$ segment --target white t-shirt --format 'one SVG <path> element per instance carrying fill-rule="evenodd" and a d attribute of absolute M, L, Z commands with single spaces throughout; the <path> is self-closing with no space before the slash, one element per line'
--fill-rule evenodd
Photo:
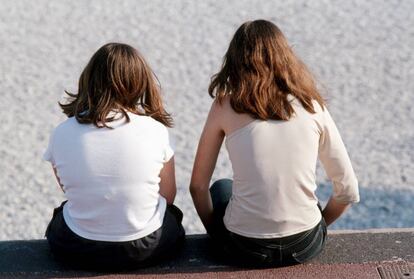
<path fill-rule="evenodd" d="M 159 175 L 164 163 L 170 160 L 174 153 L 170 145 L 168 131 L 166 127 L 152 118 L 128 113 L 131 122 L 126 123 L 125 118 L 107 123 L 115 129 L 98 128 L 91 124 L 81 124 L 73 117 L 69 118 L 55 128 L 50 138 L 49 145 L 44 155 L 44 159 L 52 163 L 55 168 L 68 200 L 63 209 L 63 215 L 66 223 L 71 230 L 80 236 L 91 240 L 108 241 L 128 241 L 141 238 L 153 232 L 161 227 L 166 208 L 166 201 L 159 193 Z"/>

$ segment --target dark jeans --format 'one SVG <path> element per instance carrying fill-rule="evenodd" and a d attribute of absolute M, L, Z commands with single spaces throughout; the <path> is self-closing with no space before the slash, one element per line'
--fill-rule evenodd
<path fill-rule="evenodd" d="M 162 227 L 150 234 L 137 240 L 120 242 L 97 241 L 84 238 L 72 232 L 65 222 L 63 216 L 63 207 L 64 203 L 59 207 L 54 209 L 53 216 L 46 230 L 46 236 L 52 253 L 57 260 L 72 267 L 100 271 L 132 269 L 152 265 L 165 258 L 174 256 L 184 242 L 185 232 L 181 224 L 183 216 L 182 212 L 175 205 L 168 205 L 165 214 Z"/>
<path fill-rule="evenodd" d="M 239 235 L 227 230 L 223 222 L 223 217 L 232 194 L 232 180 L 228 179 L 222 179 L 215 182 L 210 189 L 214 211 L 214 224 L 207 230 L 213 240 L 217 244 L 216 246 L 220 248 L 233 259 L 233 262 L 256 266 L 282 266 L 300 263 L 307 261 L 318 255 L 323 249 L 327 236 L 327 227 L 323 217 L 320 223 L 310 230 L 286 237 L 267 239 L 252 238 Z"/>

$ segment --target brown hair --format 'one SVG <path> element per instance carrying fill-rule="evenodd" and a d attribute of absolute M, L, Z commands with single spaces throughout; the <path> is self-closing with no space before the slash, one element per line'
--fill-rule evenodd
<path fill-rule="evenodd" d="M 79 123 L 92 123 L 99 128 L 105 127 L 110 128 L 106 123 L 114 120 L 114 116 L 107 116 L 110 111 L 120 111 L 128 123 L 130 120 L 127 111 L 140 115 L 146 115 L 151 117 L 168 127 L 172 127 L 172 117 L 164 110 L 160 94 L 160 87 L 157 79 L 152 71 L 138 51 L 129 45 L 117 43 L 108 43 L 100 48 L 92 57 L 80 76 L 77 95 L 64 91 L 71 97 L 69 102 L 65 104 L 59 103 L 64 113 L 69 117 L 75 117 Z"/>
<path fill-rule="evenodd" d="M 307 68 L 293 52 L 280 29 L 273 23 L 264 20 L 248 21 L 241 25 L 236 32 L 224 57 L 221 70 L 213 76 L 208 90 L 211 97 L 216 97 L 220 104 L 225 96 L 229 96 L 231 106 L 237 113 L 247 113 L 257 119 L 289 120 L 294 111 L 287 97 L 288 93 L 296 97 L 307 111 L 315 113 L 312 100 L 316 100 L 323 109 L 324 101 L 318 91 L 313 77 Z"/>

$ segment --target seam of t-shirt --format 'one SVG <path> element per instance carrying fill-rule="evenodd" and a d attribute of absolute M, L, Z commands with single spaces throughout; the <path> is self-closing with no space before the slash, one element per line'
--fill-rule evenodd
<path fill-rule="evenodd" d="M 67 211 L 66 204 L 63 209 L 63 217 L 67 226 L 76 234 L 82 237 L 90 240 L 101 241 L 112 241 L 117 242 L 130 241 L 138 239 L 147 236 L 161 227 L 162 227 L 165 214 L 167 208 L 165 199 L 164 198 L 163 207 L 163 212 L 160 212 L 161 216 L 160 217 L 161 221 L 160 224 L 150 226 L 144 228 L 137 233 L 131 235 L 113 236 L 106 235 L 100 234 L 95 234 L 87 232 L 77 227 L 73 222 L 70 216 Z"/>
<path fill-rule="evenodd" d="M 242 236 L 256 238 L 265 238 L 263 239 L 270 238 L 274 238 L 285 237 L 299 233 L 310 229 L 314 227 L 320 222 L 322 218 L 322 214 L 319 214 L 316 220 L 309 225 L 300 228 L 292 231 L 276 233 L 268 233 L 260 234 L 250 233 L 244 232 L 226 224 L 225 225 L 226 229 L 234 233 L 238 234 Z"/>

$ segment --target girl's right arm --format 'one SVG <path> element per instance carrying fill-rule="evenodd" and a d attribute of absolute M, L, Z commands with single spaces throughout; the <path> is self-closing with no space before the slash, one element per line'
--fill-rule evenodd
<path fill-rule="evenodd" d="M 343 214 L 347 209 L 351 207 L 351 203 L 345 204 L 343 204 L 338 202 L 332 197 L 331 197 L 328 202 L 322 213 L 327 226 L 331 224 Z"/>
<path fill-rule="evenodd" d="M 326 107 L 322 113 L 321 126 L 322 128 L 319 145 L 319 157 L 329 178 L 330 178 L 333 184 L 333 193 L 322 213 L 322 214 L 328 226 L 343 214 L 351 205 L 353 203 L 359 202 L 358 182 L 352 167 L 347 151 L 335 124 L 330 115 Z"/>
<path fill-rule="evenodd" d="M 168 162 L 164 163 L 164 165 L 160 172 L 160 179 L 159 188 L 160 186 L 159 194 L 165 198 L 167 202 L 167 204 L 173 204 L 176 194 L 175 168 L 174 155 Z"/>

